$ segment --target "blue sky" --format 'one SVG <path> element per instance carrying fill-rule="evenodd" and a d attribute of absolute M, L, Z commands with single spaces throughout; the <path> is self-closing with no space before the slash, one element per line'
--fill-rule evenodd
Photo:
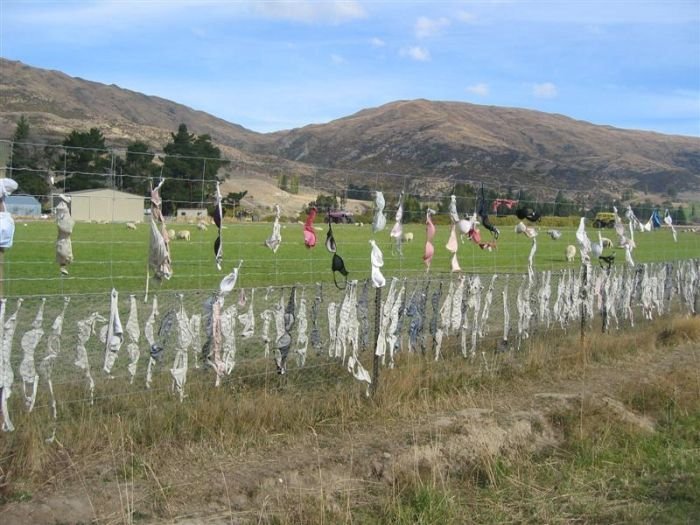
<path fill-rule="evenodd" d="M 700 137 L 700 0 L 633 1 L 629 0 L 546 1 L 502 0 L 413 2 L 348 0 L 344 1 L 145 0 L 95 1 L 0 0 L 0 56 L 27 64 L 170 99 L 257 131 L 266 132 L 328 121 L 395 100 L 422 98 L 534 109 L 561 114 L 599 124 Z"/>

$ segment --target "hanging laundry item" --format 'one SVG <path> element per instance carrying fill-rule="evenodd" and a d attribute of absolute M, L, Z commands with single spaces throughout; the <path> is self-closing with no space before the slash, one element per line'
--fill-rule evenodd
<path fill-rule="evenodd" d="M 281 375 L 285 375 L 287 371 L 287 361 L 289 352 L 292 342 L 292 337 L 291 333 L 296 321 L 295 302 L 296 304 L 296 287 L 292 287 L 287 305 L 284 311 L 283 318 L 283 332 L 278 338 L 276 342 L 277 350 L 275 361 L 277 368 L 277 373 Z"/>
<path fill-rule="evenodd" d="M 147 366 L 146 383 L 146 388 L 150 388 L 152 377 L 152 369 L 156 361 L 156 357 L 159 357 L 162 350 L 156 346 L 155 324 L 159 315 L 157 296 L 154 296 L 152 303 L 152 311 L 144 326 L 144 334 L 149 346 L 149 361 Z"/>
<path fill-rule="evenodd" d="M 515 227 L 515 233 L 518 234 L 518 233 L 523 234 L 527 237 L 532 239 L 532 238 L 536 237 L 538 233 L 536 229 L 533 227 L 526 226 L 523 222 L 519 222 Z"/>
<path fill-rule="evenodd" d="M 357 346 L 357 325 L 358 327 L 357 317 L 356 281 L 351 281 L 347 288 L 339 310 L 338 320 L 332 352 L 333 357 L 340 359 L 343 364 L 348 354 L 348 345 L 352 345 Z"/>
<path fill-rule="evenodd" d="M 456 197 L 455 195 L 450 195 L 450 201 L 448 205 L 448 214 L 452 223 L 452 224 L 456 224 L 460 220 L 459 215 L 457 210 Z"/>
<path fill-rule="evenodd" d="M 325 246 L 328 251 L 333 254 L 331 268 L 333 275 L 334 283 L 337 288 L 343 290 L 347 284 L 347 277 L 349 273 L 345 267 L 343 259 L 336 253 L 337 249 L 336 241 L 335 241 L 332 229 L 332 222 L 330 214 L 328 216 L 328 230 L 326 238 Z M 338 272 L 344 277 L 345 281 L 341 287 L 339 284 L 336 277 L 336 272 Z"/>
<path fill-rule="evenodd" d="M 58 196 L 59 202 L 55 208 L 56 223 L 58 231 L 56 245 L 56 261 L 59 265 L 61 274 L 68 275 L 68 267 L 73 261 L 73 257 L 71 236 L 75 223 L 70 214 L 69 205 L 72 197 L 61 194 Z"/>
<path fill-rule="evenodd" d="M 383 230 L 386 225 L 386 218 L 384 214 L 385 200 L 382 191 L 375 191 L 375 208 L 374 217 L 372 225 L 373 234 Z"/>
<path fill-rule="evenodd" d="M 321 283 L 316 283 L 316 292 L 311 309 L 311 330 L 309 338 L 311 345 L 316 351 L 319 355 L 324 344 L 321 340 L 320 329 L 318 323 L 318 317 L 323 297 L 322 287 Z"/>
<path fill-rule="evenodd" d="M 582 261 L 585 264 L 590 264 L 590 256 L 592 248 L 590 240 L 586 232 L 585 227 L 585 217 L 581 217 L 580 220 L 579 226 L 576 233 L 576 238 L 579 245 L 579 249 Z"/>
<path fill-rule="evenodd" d="M 442 282 L 440 282 L 437 288 L 433 292 L 431 296 L 431 305 L 433 314 L 430 322 L 429 329 L 432 341 L 432 348 L 434 352 L 437 343 L 436 338 L 440 316 L 440 302 L 442 294 Z"/>
<path fill-rule="evenodd" d="M 188 356 L 189 348 L 193 340 L 190 323 L 184 307 L 184 298 L 183 294 L 178 294 L 179 306 L 176 315 L 176 321 L 177 327 L 175 345 L 175 358 L 170 373 L 172 377 L 172 390 L 178 394 L 180 402 L 184 401 L 185 393 L 185 386 L 187 378 L 188 364 Z"/>
<path fill-rule="evenodd" d="M 527 219 L 531 222 L 538 222 L 541 218 L 541 214 L 529 207 L 523 207 L 517 209 L 515 213 L 519 220 L 523 220 Z"/>
<path fill-rule="evenodd" d="M 427 300 L 429 288 L 429 282 L 426 282 L 424 289 L 420 290 L 420 283 L 414 292 L 411 300 L 406 308 L 406 315 L 411 318 L 408 331 L 409 347 L 409 352 L 416 352 L 420 343 L 420 348 L 421 354 L 425 355 L 425 342 L 422 336 L 425 316 L 425 308 Z"/>
<path fill-rule="evenodd" d="M 472 225 L 467 235 L 471 241 L 481 248 L 482 250 L 491 251 L 497 247 L 495 241 L 486 242 L 482 242 L 481 237 L 480 230 L 478 229 L 477 222 L 472 221 Z"/>
<path fill-rule="evenodd" d="M 270 237 L 265 241 L 265 245 L 273 251 L 273 253 L 276 253 L 280 245 L 282 240 L 281 235 L 281 227 L 279 222 L 281 215 L 281 209 L 278 203 L 274 205 L 275 216 L 272 233 Z"/>
<path fill-rule="evenodd" d="M 432 259 L 434 255 L 434 247 L 433 242 L 436 232 L 436 228 L 432 221 L 432 216 L 437 212 L 429 207 L 426 212 L 426 240 L 423 260 L 426 267 L 426 271 L 429 271 Z"/>
<path fill-rule="evenodd" d="M 334 302 L 330 302 L 327 308 L 328 328 L 329 336 L 328 357 L 335 357 L 335 353 L 337 334 L 337 304 Z"/>
<path fill-rule="evenodd" d="M 554 229 L 552 229 L 547 231 L 547 233 L 553 241 L 554 240 L 558 240 L 560 239 L 562 235 L 561 231 Z"/>
<path fill-rule="evenodd" d="M 159 281 L 162 279 L 169 280 L 172 276 L 173 272 L 171 267 L 170 246 L 170 241 L 161 209 L 162 203 L 160 194 L 160 190 L 164 183 L 164 179 L 161 179 L 158 185 L 151 190 L 151 220 L 150 241 L 149 264 L 154 273 L 153 277 Z"/>
<path fill-rule="evenodd" d="M 253 308 L 254 306 L 255 289 L 252 289 L 250 299 L 248 303 L 248 307 L 247 312 L 238 315 L 238 322 L 242 324 L 241 337 L 245 339 L 252 337 L 254 335 L 255 327 L 255 316 Z M 241 306 L 239 300 L 239 306 Z"/>
<path fill-rule="evenodd" d="M 439 321 L 434 338 L 434 358 L 436 362 L 441 356 L 441 352 L 443 337 L 449 334 L 451 324 L 452 308 L 454 296 L 454 285 L 453 281 L 450 281 L 447 293 L 439 312 Z"/>
<path fill-rule="evenodd" d="M 138 319 L 138 311 L 136 297 L 133 293 L 130 297 L 130 311 L 125 328 L 125 332 L 127 336 L 127 353 L 129 357 L 129 363 L 127 367 L 130 377 L 130 384 L 133 384 L 137 369 L 138 361 L 140 354 L 139 346 L 140 334 Z"/>
<path fill-rule="evenodd" d="M 214 247 L 215 260 L 217 268 L 220 272 L 222 269 L 223 253 L 222 230 L 223 214 L 224 214 L 222 204 L 222 196 L 220 190 L 220 184 L 217 180 L 216 184 L 216 188 L 214 210 L 214 221 L 217 228 L 217 239 L 215 240 Z"/>
<path fill-rule="evenodd" d="M 492 233 L 493 237 L 497 240 L 500 234 L 500 232 L 491 222 L 488 215 L 488 208 L 486 202 L 484 186 L 482 183 L 480 198 L 478 204 L 478 214 L 481 220 L 482 225 L 488 230 Z"/>
<path fill-rule="evenodd" d="M 196 369 L 200 369 L 199 362 L 199 353 L 202 349 L 201 336 L 201 324 L 202 316 L 199 314 L 193 314 L 189 321 L 190 331 L 192 335 L 192 346 L 194 361 L 194 365 Z"/>
<path fill-rule="evenodd" d="M 65 314 L 68 305 L 70 301 L 70 297 L 65 297 L 62 310 L 53 322 L 51 330 L 47 340 L 47 354 L 42 360 L 39 366 L 39 372 L 46 382 L 49 388 L 50 400 L 51 416 L 54 421 L 57 417 L 57 405 L 53 389 L 52 374 L 53 368 L 60 352 L 62 331 Z M 51 437 L 49 442 L 53 441 L 53 437 Z"/>
<path fill-rule="evenodd" d="M 25 333 L 21 339 L 21 346 L 23 350 L 23 358 L 19 369 L 22 380 L 23 391 L 26 407 L 29 413 L 32 411 L 36 399 L 39 377 L 36 370 L 34 356 L 35 350 L 44 334 L 42 326 L 43 322 L 43 313 L 46 299 L 42 298 L 38 311 L 29 331 Z"/>
<path fill-rule="evenodd" d="M 86 345 L 92 335 L 95 334 L 95 326 L 97 322 L 105 323 L 108 321 L 98 313 L 95 312 L 86 318 L 77 322 L 78 340 L 75 351 L 75 358 L 74 365 L 79 369 L 83 371 L 87 384 L 90 396 L 90 405 L 94 404 L 94 390 L 95 384 L 91 374 L 90 364 L 89 362 Z"/>
<path fill-rule="evenodd" d="M 12 248 L 15 229 L 15 224 L 11 213 L 6 210 L 5 199 L 19 187 L 16 181 L 10 178 L 2 178 L 0 181 L 0 249 Z"/>
<path fill-rule="evenodd" d="M 385 286 L 386 280 L 381 271 L 381 267 L 384 265 L 383 260 L 383 255 L 380 249 L 374 240 L 369 240 L 369 242 L 372 247 L 370 256 L 371 268 L 371 277 L 374 288 L 380 288 Z"/>
<path fill-rule="evenodd" d="M 303 229 L 304 243 L 307 248 L 313 248 L 316 244 L 317 240 L 316 236 L 316 232 L 313 225 L 315 218 L 317 214 L 317 208 L 312 206 L 309 210 Z"/>
<path fill-rule="evenodd" d="M 396 291 L 396 285 L 398 281 L 397 277 L 392 277 L 387 295 L 381 309 L 381 315 L 379 327 L 379 331 L 376 343 L 375 352 L 376 356 L 382 357 L 382 364 L 385 360 L 387 332 L 391 319 L 391 312 L 395 301 Z"/>
<path fill-rule="evenodd" d="M 105 332 L 103 340 L 105 344 L 105 353 L 103 369 L 107 374 L 111 374 L 111 370 L 113 366 L 124 339 L 124 332 L 121 323 L 118 310 L 118 292 L 112 288 L 110 303 L 110 311 L 108 323 L 104 328 Z"/>
<path fill-rule="evenodd" d="M 675 228 L 673 224 L 673 220 L 671 215 L 668 209 L 666 209 L 665 212 L 664 218 L 663 220 L 666 225 L 670 227 L 673 236 L 674 242 L 677 242 L 677 233 Z"/>
<path fill-rule="evenodd" d="M 447 250 L 452 253 L 451 262 L 451 272 L 460 272 L 461 270 L 457 257 L 458 244 L 456 232 L 456 226 L 454 222 L 451 226 L 450 234 L 446 246 Z"/>
<path fill-rule="evenodd" d="M 18 299 L 16 309 L 10 318 L 5 321 L 6 299 L 2 298 L 0 301 L 0 411 L 2 414 L 2 423 L 1 430 L 4 432 L 10 432 L 14 431 L 14 426 L 10 418 L 8 407 L 8 400 L 11 395 L 11 390 L 14 379 L 14 374 L 12 368 L 11 359 L 12 343 L 17 322 L 17 317 L 23 301 L 23 299 Z M 0 181 L 0 192 L 4 190 Z"/>
<path fill-rule="evenodd" d="M 399 346 L 400 333 L 399 324 L 400 315 L 402 307 L 404 307 L 405 287 L 405 280 L 395 297 L 389 313 L 389 323 L 386 336 L 386 346 L 388 350 L 389 358 L 388 366 L 392 369 L 394 368 L 394 355 Z M 384 357 L 381 363 L 384 364 Z"/>
<path fill-rule="evenodd" d="M 532 244 L 528 259 L 528 274 L 529 282 L 532 283 L 534 276 L 534 257 L 537 250 L 537 238 L 532 238 Z"/>
<path fill-rule="evenodd" d="M 358 344 L 359 350 L 363 351 L 368 348 L 370 335 L 369 312 L 369 280 L 365 280 L 363 286 L 360 296 L 357 302 L 357 311 L 356 315 L 358 320 Z"/>
<path fill-rule="evenodd" d="M 236 345 L 235 332 L 235 328 L 237 313 L 236 305 L 231 305 L 221 312 L 221 327 L 222 343 L 221 358 L 223 369 L 223 374 L 230 375 L 235 367 L 237 350 Z"/>
<path fill-rule="evenodd" d="M 651 229 L 657 229 L 661 227 L 662 222 L 661 218 L 657 209 L 654 209 L 651 215 L 649 220 L 645 226 L 645 231 L 651 231 Z"/>
<path fill-rule="evenodd" d="M 295 351 L 297 358 L 297 366 L 302 367 L 304 366 L 307 354 L 308 342 L 308 337 L 307 332 L 308 328 L 306 300 L 305 295 L 305 290 L 302 290 L 298 311 L 297 338 Z"/>
<path fill-rule="evenodd" d="M 401 192 L 399 198 L 397 209 L 395 216 L 395 223 L 390 232 L 390 237 L 395 240 L 395 248 L 398 255 L 402 256 L 402 246 L 401 246 L 403 234 L 402 222 L 403 214 L 403 192 Z"/>

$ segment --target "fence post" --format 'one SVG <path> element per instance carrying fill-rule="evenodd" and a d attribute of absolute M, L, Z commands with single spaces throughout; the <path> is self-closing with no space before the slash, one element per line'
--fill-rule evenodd
<path fill-rule="evenodd" d="M 380 329 L 380 323 L 382 307 L 382 288 L 377 286 L 375 293 L 375 318 L 374 335 L 373 366 L 372 381 L 371 392 L 373 397 L 376 392 L 378 387 L 380 370 L 380 359 L 376 352 L 377 345 Z"/>
<path fill-rule="evenodd" d="M 580 328 L 580 343 L 582 347 L 585 342 L 586 307 L 586 303 L 588 294 L 587 286 L 588 278 L 588 264 L 584 262 L 582 265 L 581 284 L 579 296 L 581 301 L 580 310 L 581 323 Z"/>

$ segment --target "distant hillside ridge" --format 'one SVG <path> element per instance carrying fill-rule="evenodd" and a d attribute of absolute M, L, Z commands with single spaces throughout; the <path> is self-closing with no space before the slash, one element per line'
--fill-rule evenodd
<path fill-rule="evenodd" d="M 282 170 L 303 175 L 307 165 L 349 172 L 393 173 L 442 180 L 483 180 L 496 187 L 522 187 L 535 186 L 615 193 L 626 187 L 652 193 L 696 191 L 700 188 L 700 138 L 612 128 L 538 111 L 444 101 L 414 100 L 392 102 L 323 124 L 313 124 L 295 129 L 263 134 L 163 98 L 149 96 L 115 86 L 90 81 L 0 58 L 0 138 L 10 138 L 20 115 L 26 115 L 34 135 L 56 143 L 74 129 L 100 128 L 109 143 L 122 146 L 137 139 L 146 142 L 158 152 L 182 122 L 191 132 L 210 135 L 228 157 L 234 156 L 261 168 L 255 174 L 265 173 L 265 166 L 278 165 Z"/>

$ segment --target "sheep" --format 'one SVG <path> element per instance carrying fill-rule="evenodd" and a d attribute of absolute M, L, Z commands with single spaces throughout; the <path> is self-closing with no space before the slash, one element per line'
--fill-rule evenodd
<path fill-rule="evenodd" d="M 606 237 L 602 237 L 599 239 L 602 247 L 605 248 L 611 248 L 613 247 L 613 243 L 612 240 Z"/>
<path fill-rule="evenodd" d="M 574 259 L 576 254 L 576 247 L 573 245 L 568 245 L 566 248 L 566 253 L 565 251 L 567 263 L 568 262 L 573 262 Z"/>
<path fill-rule="evenodd" d="M 207 225 L 201 222 L 200 222 L 197 227 L 200 231 L 206 231 L 207 229 Z"/>
<path fill-rule="evenodd" d="M 176 234 L 175 230 L 173 229 L 168 229 L 167 232 L 168 238 L 173 239 L 175 238 Z"/>
<path fill-rule="evenodd" d="M 414 234 L 411 232 L 406 232 L 402 234 L 401 240 L 404 242 L 409 242 L 413 241 L 414 237 Z"/>
<path fill-rule="evenodd" d="M 182 230 L 177 232 L 176 237 L 178 239 L 189 241 L 190 241 L 190 234 L 189 230 Z"/>
<path fill-rule="evenodd" d="M 136 230 L 137 228 L 136 224 L 132 222 L 127 222 L 126 224 L 126 228 L 130 230 Z"/>

